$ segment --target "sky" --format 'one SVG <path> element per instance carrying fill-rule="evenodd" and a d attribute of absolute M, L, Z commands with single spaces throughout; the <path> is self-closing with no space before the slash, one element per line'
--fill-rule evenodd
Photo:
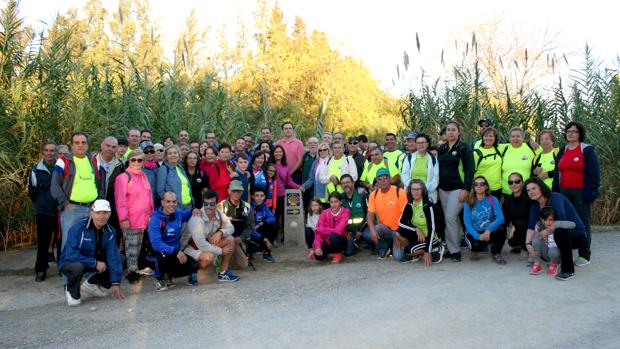
<path fill-rule="evenodd" d="M 429 77 L 439 77 L 444 71 L 439 63 L 442 49 L 446 51 L 446 60 L 450 60 L 456 38 L 471 38 L 472 28 L 500 17 L 510 37 L 517 34 L 525 43 L 537 41 L 545 31 L 551 34 L 558 54 L 566 54 L 571 67 L 578 67 L 585 43 L 592 47 L 596 56 L 607 66 L 618 69 L 617 57 L 620 50 L 616 23 L 620 12 L 620 2 L 601 0 L 580 1 L 534 0 L 401 1 L 393 0 L 369 1 L 335 0 L 278 0 L 288 25 L 293 25 L 295 16 L 301 16 L 310 30 L 319 30 L 327 33 L 333 47 L 363 62 L 379 82 L 381 88 L 395 95 L 401 94 L 419 83 L 421 67 Z M 256 0 L 150 0 L 151 19 L 158 22 L 167 54 L 171 55 L 177 37 L 192 8 L 196 8 L 199 21 L 214 36 L 224 24 L 232 41 L 239 20 L 251 26 Z M 86 0 L 20 0 L 21 17 L 39 29 L 51 22 L 57 13 L 63 13 L 70 8 L 81 8 Z M 410 69 L 401 79 L 397 79 L 396 64 L 402 64 L 404 51 L 410 55 Z M 102 0 L 105 6 L 114 11 L 118 0 Z M 416 32 L 419 36 L 421 49 L 419 55 L 416 46 Z M 564 71 L 557 74 L 568 74 Z"/>

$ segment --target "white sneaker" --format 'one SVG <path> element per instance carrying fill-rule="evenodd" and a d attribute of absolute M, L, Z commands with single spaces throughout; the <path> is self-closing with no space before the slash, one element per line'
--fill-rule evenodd
<path fill-rule="evenodd" d="M 68 306 L 79 306 L 81 303 L 81 299 L 75 299 L 73 298 L 68 290 L 65 290 L 66 297 Z"/>
<path fill-rule="evenodd" d="M 143 275 L 149 276 L 154 274 L 153 270 L 150 267 L 147 267 L 143 269 L 138 271 L 138 274 Z"/>
<path fill-rule="evenodd" d="M 110 294 L 109 293 L 103 290 L 99 285 L 91 284 L 86 280 L 82 283 L 81 288 L 81 292 L 84 293 L 91 295 L 95 297 L 106 297 Z"/>

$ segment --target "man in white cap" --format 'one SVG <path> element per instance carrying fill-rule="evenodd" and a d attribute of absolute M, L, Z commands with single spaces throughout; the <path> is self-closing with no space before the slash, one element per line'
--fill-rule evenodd
<path fill-rule="evenodd" d="M 97 297 L 105 297 L 111 294 L 118 299 L 124 299 L 124 295 L 120 287 L 123 271 L 120 253 L 115 238 L 116 232 L 108 223 L 111 213 L 110 203 L 106 200 L 96 200 L 91 207 L 90 216 L 77 222 L 70 230 L 59 263 L 59 269 L 66 278 L 67 282 L 65 292 L 68 306 L 76 306 L 81 304 L 81 292 Z M 82 278 L 86 279 L 80 286 Z"/>

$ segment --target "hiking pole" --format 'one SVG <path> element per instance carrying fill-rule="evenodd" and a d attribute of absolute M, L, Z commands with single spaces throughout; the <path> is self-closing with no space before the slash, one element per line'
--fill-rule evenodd
<path fill-rule="evenodd" d="M 237 245 L 239 246 L 244 254 L 249 266 L 255 271 L 257 271 L 256 270 L 250 257 L 246 251 L 241 244 Z"/>

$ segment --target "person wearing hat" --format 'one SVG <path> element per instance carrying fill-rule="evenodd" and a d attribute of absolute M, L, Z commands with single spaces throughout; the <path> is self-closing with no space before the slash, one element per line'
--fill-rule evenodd
<path fill-rule="evenodd" d="M 242 200 L 243 186 L 241 182 L 237 180 L 231 180 L 229 187 L 229 197 L 222 202 L 222 210 L 225 215 L 229 217 L 235 229 L 233 235 L 235 238 L 237 244 L 239 244 L 243 241 L 247 240 L 254 229 L 254 219 L 251 213 L 251 208 L 250 204 Z"/>
<path fill-rule="evenodd" d="M 120 287 L 123 271 L 121 256 L 115 239 L 116 231 L 108 222 L 111 215 L 111 206 L 107 200 L 99 199 L 94 202 L 90 209 L 90 216 L 81 220 L 71 227 L 59 263 L 59 270 L 66 278 L 65 294 L 68 306 L 76 306 L 81 304 L 81 292 L 97 297 L 105 297 L 111 294 L 118 299 L 124 299 L 124 295 Z M 80 286 L 82 278 L 86 279 Z"/>
<path fill-rule="evenodd" d="M 354 161 L 356 166 L 358 177 L 363 173 L 364 164 L 366 160 L 365 156 L 359 151 L 359 142 L 356 136 L 350 136 L 348 140 L 347 147 L 345 154 L 351 157 Z M 356 183 L 359 184 L 359 181 L 356 180 Z"/>
<path fill-rule="evenodd" d="M 384 259 L 389 255 L 391 249 L 395 260 L 400 261 L 404 256 L 404 248 L 395 237 L 401 215 L 408 202 L 406 192 L 398 186 L 391 185 L 390 171 L 386 168 L 380 168 L 377 172 L 377 189 L 370 193 L 369 198 L 367 218 L 368 230 L 364 232 L 364 238 L 370 246 L 375 246 L 379 255 L 378 259 Z"/>
<path fill-rule="evenodd" d="M 158 205 L 157 199 L 157 175 L 158 169 L 160 165 L 156 159 L 156 152 L 155 145 L 149 140 L 145 140 L 140 143 L 140 148 L 144 154 L 143 171 L 147 177 L 152 190 L 153 202 L 156 205 Z"/>

